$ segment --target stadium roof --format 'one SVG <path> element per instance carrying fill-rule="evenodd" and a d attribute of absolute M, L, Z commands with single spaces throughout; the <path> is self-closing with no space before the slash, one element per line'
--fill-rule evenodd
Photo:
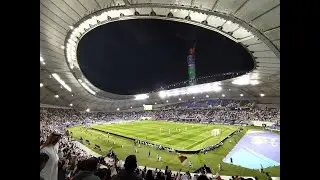
<path fill-rule="evenodd" d="M 144 104 L 165 103 L 167 99 L 171 102 L 178 102 L 180 97 L 185 100 L 193 97 L 207 96 L 212 97 L 239 98 L 241 93 L 244 99 L 274 98 L 279 99 L 280 95 L 280 0 L 274 0 L 196 0 L 183 0 L 179 1 L 163 0 L 138 1 L 124 0 L 40 0 L 40 103 L 61 106 L 72 106 L 81 110 L 89 109 L 94 110 L 108 110 L 115 111 L 118 107 L 122 110 L 132 107 L 140 107 Z M 77 46 L 82 36 L 97 26 L 110 22 L 122 20 L 137 19 L 160 19 L 188 23 L 215 31 L 243 45 L 252 55 L 257 63 L 254 70 L 237 78 L 222 81 L 218 84 L 223 90 L 204 92 L 197 94 L 185 94 L 180 92 L 188 92 L 187 88 L 162 92 L 163 99 L 159 97 L 159 93 L 152 93 L 147 100 L 135 100 L 135 96 L 119 95 L 105 92 L 93 86 L 83 75 L 78 65 L 76 53 Z M 199 87 L 202 89 L 207 87 Z"/>

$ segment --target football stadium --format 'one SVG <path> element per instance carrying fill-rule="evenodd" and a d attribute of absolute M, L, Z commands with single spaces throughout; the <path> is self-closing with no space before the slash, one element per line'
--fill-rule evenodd
<path fill-rule="evenodd" d="M 143 179 L 147 180 L 248 179 L 280 179 L 280 1 L 276 0 L 207 0 L 175 1 L 153 0 L 147 1 L 111 0 L 40 0 L 40 179 L 49 180 L 78 180 Z"/>

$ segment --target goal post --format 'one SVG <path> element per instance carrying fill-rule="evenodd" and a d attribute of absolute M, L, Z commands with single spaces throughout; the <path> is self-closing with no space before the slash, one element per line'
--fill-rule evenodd
<path fill-rule="evenodd" d="M 212 137 L 213 136 L 217 136 L 220 135 L 220 129 L 213 129 L 211 132 Z"/>

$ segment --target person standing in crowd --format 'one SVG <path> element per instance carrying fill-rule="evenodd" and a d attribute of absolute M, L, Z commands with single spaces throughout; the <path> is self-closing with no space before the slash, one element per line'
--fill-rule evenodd
<path fill-rule="evenodd" d="M 146 176 L 146 180 L 154 180 L 154 178 L 152 170 L 149 169 L 147 172 Z"/>
<path fill-rule="evenodd" d="M 82 161 L 82 167 L 80 171 L 71 179 L 74 180 L 102 180 L 99 177 L 94 174 L 94 173 L 97 169 L 98 165 L 98 159 L 96 158 L 89 158 L 89 159 Z"/>
<path fill-rule="evenodd" d="M 209 180 L 207 176 L 203 174 L 201 175 L 196 179 L 199 180 Z"/>
<path fill-rule="evenodd" d="M 58 180 L 65 180 L 67 172 L 65 167 L 64 169 L 65 165 L 65 161 L 63 160 L 61 161 L 59 161 L 58 166 Z"/>
<path fill-rule="evenodd" d="M 148 158 L 149 158 L 151 153 L 149 149 Z"/>
<path fill-rule="evenodd" d="M 222 167 L 220 162 L 218 166 L 219 172 L 222 171 Z"/>
<path fill-rule="evenodd" d="M 116 175 L 112 177 L 112 180 L 144 180 L 134 172 L 137 167 L 137 163 L 136 156 L 134 155 L 130 155 L 125 159 L 124 170 L 120 171 L 119 174 Z"/>
<path fill-rule="evenodd" d="M 111 178 L 111 170 L 106 168 L 101 168 L 103 169 L 98 169 L 94 174 L 100 178 L 102 180 L 106 180 L 106 179 L 110 180 Z"/>
<path fill-rule="evenodd" d="M 230 160 L 231 164 L 233 164 L 233 160 L 231 156 Z"/>
<path fill-rule="evenodd" d="M 40 150 L 40 153 L 43 153 L 47 154 L 49 158 L 43 169 L 40 172 L 40 176 L 45 180 L 57 180 L 58 176 L 58 164 L 59 158 L 58 153 L 59 143 L 58 143 L 61 138 L 61 135 L 56 133 L 52 133 L 47 139 L 45 143 L 42 146 Z"/>

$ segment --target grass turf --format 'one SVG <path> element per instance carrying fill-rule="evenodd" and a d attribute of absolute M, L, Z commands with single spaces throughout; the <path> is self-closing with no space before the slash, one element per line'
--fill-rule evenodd
<path fill-rule="evenodd" d="M 104 133 L 79 126 L 68 129 L 73 133 L 73 138 L 78 139 L 81 137 L 90 141 L 92 145 L 86 145 L 87 147 L 100 154 L 104 155 L 112 148 L 119 158 L 123 160 L 130 154 L 136 154 L 139 165 L 163 169 L 164 169 L 167 164 L 171 170 L 193 171 L 204 165 L 204 163 L 216 172 L 218 169 L 218 164 L 222 163 L 223 170 L 220 174 L 225 175 L 256 176 L 262 178 L 267 177 L 256 170 L 249 169 L 221 162 L 223 159 L 243 136 L 250 127 L 242 127 L 245 129 L 240 134 L 232 136 L 229 140 L 225 142 L 223 146 L 206 154 L 185 154 L 194 166 L 190 169 L 188 165 L 182 167 L 177 154 L 155 149 L 148 146 L 135 146 L 132 140 L 113 135 L 108 135 Z M 192 124 L 152 121 L 139 121 L 141 122 L 136 122 L 120 124 L 104 125 L 95 125 L 92 127 L 102 130 L 111 132 L 129 137 L 136 138 L 143 140 L 147 139 L 149 141 L 178 149 L 191 150 L 198 149 L 205 146 L 217 143 L 221 139 L 229 134 L 239 127 L 226 125 L 214 125 Z M 270 172 L 271 176 L 280 176 L 280 166 L 269 168 L 264 169 L 266 172 Z M 221 132 L 221 135 L 216 137 L 211 137 L 211 129 L 219 128 Z M 98 144 L 102 149 L 102 151 L 94 150 L 94 144 Z M 157 161 L 157 155 L 160 155 L 162 158 L 161 162 Z M 138 148 L 138 153 L 134 153 L 135 148 Z M 148 153 L 150 149 L 151 155 L 148 159 Z M 174 128 L 182 129 L 179 131 Z"/>
<path fill-rule="evenodd" d="M 105 131 L 110 132 L 132 138 L 136 138 L 142 140 L 169 147 L 180 150 L 198 150 L 204 147 L 218 143 L 237 129 L 237 127 L 233 126 L 214 125 L 192 124 L 171 122 L 155 121 L 137 121 L 139 122 L 124 123 L 120 124 L 102 125 L 92 125 L 93 128 Z M 210 132 L 214 129 L 220 129 L 220 136 L 212 136 Z"/>

